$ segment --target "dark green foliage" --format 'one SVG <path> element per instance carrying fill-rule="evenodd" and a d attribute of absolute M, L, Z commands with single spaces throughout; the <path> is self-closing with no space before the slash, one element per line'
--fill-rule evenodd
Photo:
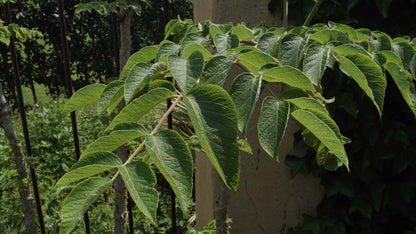
<path fill-rule="evenodd" d="M 48 88 L 48 92 L 56 97 L 64 92 L 65 82 L 62 62 L 60 34 L 57 7 L 57 2 L 44 0 L 37 1 L 29 0 L 22 0 L 12 4 L 13 22 L 30 29 L 34 28 L 44 34 L 40 39 L 27 41 L 23 44 L 17 42 L 17 47 L 19 55 L 22 81 L 25 86 L 30 87 L 30 78 L 39 84 L 43 84 Z M 116 75 L 114 59 L 111 25 L 111 16 L 105 17 L 94 11 L 76 14 L 75 5 L 84 1 L 65 1 L 65 8 L 73 85 L 76 90 L 86 85 L 99 81 L 103 82 Z M 145 46 L 158 43 L 163 40 L 164 28 L 163 1 L 153 1 L 150 5 L 142 4 L 141 16 L 134 15 L 132 23 L 132 51 L 136 51 Z M 14 103 L 16 99 L 15 95 L 10 91 L 14 89 L 13 75 L 11 63 L 6 62 L 10 60 L 10 52 L 4 44 L 0 42 L 0 71 L 6 96 L 10 103 Z M 188 0 L 172 0 L 169 7 L 167 20 L 177 18 L 179 14 L 183 18 L 192 18 L 192 3 Z M 0 18 L 3 19 L 2 11 L 0 11 Z"/>
<path fill-rule="evenodd" d="M 296 229 L 296 233 L 356 233 L 360 232 L 369 233 L 414 233 L 416 218 L 416 158 L 416 150 L 414 146 L 416 142 L 416 124 L 413 114 L 402 97 L 392 78 L 388 75 L 385 105 L 381 121 L 375 108 L 368 108 L 369 101 L 364 97 L 357 86 L 344 78 L 337 81 L 333 79 L 324 83 L 327 97 L 336 97 L 336 102 L 327 105 L 343 134 L 347 135 L 351 140 L 346 149 L 350 164 L 350 173 L 344 169 L 333 172 L 326 172 L 316 166 L 313 153 L 297 161 L 290 157 L 285 161 L 291 168 L 293 173 L 311 173 L 321 176 L 322 182 L 325 188 L 325 197 L 318 208 L 318 216 L 314 218 L 310 217 L 306 218 L 303 226 Z M 348 98 L 343 98 L 346 93 L 350 94 Z M 322 229 L 317 229 L 318 225 Z M 314 229 L 309 228 L 313 225 Z"/>
<path fill-rule="evenodd" d="M 416 13 L 416 0 L 348 0 L 342 1 L 324 0 L 313 20 L 311 24 L 332 21 L 347 24 L 356 28 L 362 27 L 382 30 L 390 35 L 396 36 L 405 35 L 416 36 L 416 25 L 410 22 Z M 314 0 L 288 0 L 289 4 L 289 20 L 294 20 L 299 26 L 303 23 L 314 5 Z M 282 6 L 283 0 L 270 0 L 268 7 L 271 13 L 278 13 L 283 11 Z"/>

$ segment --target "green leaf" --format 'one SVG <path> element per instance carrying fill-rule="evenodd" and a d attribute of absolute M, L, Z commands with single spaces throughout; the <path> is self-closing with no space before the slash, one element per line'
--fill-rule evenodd
<path fill-rule="evenodd" d="M 214 38 L 217 34 L 224 35 L 224 33 L 218 25 L 211 23 L 209 27 L 209 33 L 212 38 Z"/>
<path fill-rule="evenodd" d="M 126 63 L 120 74 L 120 79 L 122 79 L 128 75 L 133 67 L 137 64 L 140 63 L 147 63 L 154 59 L 159 49 L 158 46 L 148 46 L 141 49 L 137 52 L 130 56 L 130 57 Z"/>
<path fill-rule="evenodd" d="M 337 55 L 337 58 L 340 65 L 341 70 L 347 75 L 357 82 L 358 85 L 373 102 L 378 111 L 380 116 L 382 115 L 383 109 L 384 98 L 386 86 L 386 80 L 384 74 L 379 66 L 370 58 L 364 55 L 360 54 L 353 54 L 345 56 Z"/>
<path fill-rule="evenodd" d="M 186 105 L 190 118 L 201 144 L 212 163 L 227 186 L 231 190 L 236 191 L 238 187 L 240 168 L 239 150 L 237 140 L 237 117 L 235 107 L 229 95 L 221 88 L 215 85 L 201 85 L 194 88 L 183 98 Z"/>
<path fill-rule="evenodd" d="M 397 64 L 402 67 L 403 67 L 402 61 L 394 52 L 390 51 L 381 51 L 377 53 L 376 53 L 374 57 L 374 60 L 382 66 L 383 65 L 387 63 L 392 62 Z"/>
<path fill-rule="evenodd" d="M 156 63 L 151 66 L 143 63 L 138 63 L 132 68 L 126 79 L 124 89 L 124 96 L 126 103 L 129 103 L 142 88 L 149 84 L 150 80 L 158 73 L 162 72 L 166 68 L 165 64 L 161 63 Z"/>
<path fill-rule="evenodd" d="M 294 87 L 304 90 L 310 90 L 315 91 L 315 89 L 312 84 L 308 77 L 298 69 L 290 66 L 280 66 L 278 67 L 274 67 L 269 69 L 263 73 L 263 80 L 271 82 L 281 82 L 291 86 Z"/>
<path fill-rule="evenodd" d="M 196 44 L 202 46 L 204 46 L 206 43 L 206 39 L 195 33 L 190 33 L 186 35 L 182 41 L 181 46 L 183 50 L 187 45 L 192 44 Z"/>
<path fill-rule="evenodd" d="M 170 130 L 161 130 L 153 135 L 147 135 L 145 141 L 146 149 L 150 157 L 164 177 L 167 180 L 179 201 L 183 213 L 187 214 L 187 209 L 191 201 L 192 194 L 193 174 L 193 160 L 189 149 L 186 143 L 180 135 L 176 131 Z"/>
<path fill-rule="evenodd" d="M 265 53 L 266 53 L 272 56 L 276 55 L 278 44 L 280 37 L 278 34 L 272 33 L 265 33 L 260 37 L 258 41 L 257 48 Z"/>
<path fill-rule="evenodd" d="M 229 57 L 221 56 L 216 56 L 214 57 L 208 61 L 204 67 L 203 72 L 200 79 L 199 84 L 215 84 L 221 87 L 223 86 L 228 73 L 233 63 L 233 56 L 227 56 Z"/>
<path fill-rule="evenodd" d="M 216 55 L 226 55 L 228 51 L 239 46 L 239 40 L 237 36 L 235 34 L 227 35 L 216 34 L 214 38 L 214 44 L 216 48 Z"/>
<path fill-rule="evenodd" d="M 287 122 L 289 117 L 290 107 L 289 103 L 285 101 L 279 101 L 277 98 L 269 96 L 264 99 L 262 105 L 258 122 L 257 127 L 258 131 L 258 135 L 260 144 L 265 151 L 275 160 L 279 161 L 278 154 L 278 148 L 282 140 L 287 126 Z"/>
<path fill-rule="evenodd" d="M 100 194 L 110 187 L 112 181 L 106 178 L 101 178 L 95 177 L 86 180 L 78 184 L 70 193 L 62 203 L 62 207 L 59 214 L 61 220 L 60 229 L 59 233 L 70 233 L 74 229 L 76 225 L 82 218 L 84 214 L 91 204 L 97 199 Z"/>
<path fill-rule="evenodd" d="M 334 42 L 349 43 L 349 39 L 348 37 L 345 33 L 335 30 L 322 30 L 310 35 L 309 40 L 315 41 L 321 44 L 321 45 L 325 45 L 329 43 L 330 42 Z"/>
<path fill-rule="evenodd" d="M 397 64 L 392 62 L 389 62 L 384 66 L 388 72 L 389 72 L 398 88 L 404 99 L 415 116 L 416 118 L 416 95 L 415 86 L 412 80 L 412 76 L 409 72 L 405 70 Z"/>
<path fill-rule="evenodd" d="M 111 113 L 114 109 L 120 102 L 123 98 L 124 94 L 124 86 L 125 82 L 121 80 L 114 80 L 107 85 L 103 91 L 98 101 L 97 108 L 98 113 L 101 114 L 107 111 L 107 113 Z"/>
<path fill-rule="evenodd" d="M 144 136 L 146 134 L 142 131 L 136 130 L 118 130 L 111 132 L 109 135 L 103 136 L 99 138 L 95 141 L 88 145 L 82 154 L 81 157 L 83 157 L 83 155 L 88 154 L 93 152 L 106 151 L 111 151 L 115 150 L 124 144 L 134 139 Z"/>
<path fill-rule="evenodd" d="M 161 56 L 164 55 L 176 55 L 178 54 L 180 49 L 180 45 L 174 43 L 169 41 L 163 41 L 160 46 L 159 51 L 158 51 L 156 56 L 155 61 L 160 61 Z"/>
<path fill-rule="evenodd" d="M 55 188 L 72 183 L 73 182 L 98 174 L 105 171 L 113 169 L 122 164 L 121 160 L 114 154 L 110 152 L 94 152 L 96 153 L 87 154 L 80 158 L 80 160 L 75 163 L 72 167 L 70 171 L 63 175 L 59 180 L 55 186 Z"/>
<path fill-rule="evenodd" d="M 307 129 L 316 137 L 320 140 L 322 144 L 326 146 L 348 169 L 348 159 L 343 145 L 339 137 L 340 133 L 338 128 L 333 129 L 336 123 L 328 116 L 319 112 L 313 112 L 306 110 L 297 110 L 292 113 L 293 117 Z"/>
<path fill-rule="evenodd" d="M 80 89 L 72 95 L 72 96 L 66 103 L 63 109 L 64 112 L 70 112 L 78 110 L 82 108 L 88 104 L 98 101 L 102 93 L 106 86 L 107 85 L 95 83 L 97 84 L 88 85 Z"/>
<path fill-rule="evenodd" d="M 338 54 L 340 54 L 344 56 L 349 55 L 353 55 L 358 53 L 361 54 L 368 56 L 370 56 L 369 53 L 360 46 L 352 44 L 344 44 L 342 45 L 341 45 L 334 47 L 331 48 L 332 51 Z"/>
<path fill-rule="evenodd" d="M 238 36 L 239 40 L 250 41 L 253 39 L 254 39 L 254 35 L 252 31 L 248 28 L 247 27 L 247 26 L 243 24 L 240 24 L 233 28 L 232 33 Z"/>
<path fill-rule="evenodd" d="M 377 39 L 372 39 L 371 38 L 370 43 L 374 48 L 375 52 L 386 50 L 390 51 L 391 49 L 392 51 L 392 39 L 387 34 L 380 32 L 376 32 L 373 34 L 376 38 Z M 370 52 L 372 52 L 371 50 Z"/>
<path fill-rule="evenodd" d="M 337 31 L 339 31 L 348 35 L 349 41 L 368 41 L 369 39 L 369 38 L 361 33 L 358 32 L 353 28 L 347 25 L 343 24 L 338 24 L 334 29 Z"/>
<path fill-rule="evenodd" d="M 166 80 L 154 80 L 149 83 L 148 89 L 150 90 L 158 88 L 164 88 L 169 90 L 173 92 L 176 92 L 175 88 L 173 83 Z"/>
<path fill-rule="evenodd" d="M 177 56 L 171 54 L 168 58 L 168 64 L 171 72 L 173 76 L 178 83 L 178 85 L 182 90 L 183 92 L 187 92 L 194 86 L 201 75 L 203 69 L 204 63 L 204 59 L 202 53 L 198 51 L 194 51 L 187 59 Z"/>
<path fill-rule="evenodd" d="M 413 76 L 413 79 L 416 80 L 416 52 L 414 56 L 413 57 L 413 58 L 410 63 L 410 70 Z"/>
<path fill-rule="evenodd" d="M 411 61 L 412 61 L 413 57 L 415 54 L 415 49 L 410 45 L 408 41 L 404 41 L 406 42 L 401 42 L 392 45 L 394 53 L 399 57 L 400 57 L 404 67 L 406 70 L 409 69 Z"/>
<path fill-rule="evenodd" d="M 278 58 L 280 63 L 284 65 L 289 65 L 297 68 L 303 56 L 303 53 L 305 49 L 307 44 L 307 40 L 303 39 L 301 36 L 293 34 L 287 34 L 287 35 L 280 39 L 280 45 L 278 51 Z"/>
<path fill-rule="evenodd" d="M 151 90 L 147 93 L 134 100 L 124 108 L 121 111 L 113 120 L 110 124 L 106 129 L 106 131 L 111 130 L 118 124 L 126 122 L 136 122 L 149 111 L 158 104 L 174 96 L 174 93 L 167 89 L 163 88 L 157 88 Z"/>
<path fill-rule="evenodd" d="M 248 123 L 253 113 L 260 93 L 261 85 L 261 77 L 257 77 L 250 73 L 242 73 L 234 79 L 229 93 L 235 105 L 237 113 L 238 121 L 238 128 L 244 138 L 246 133 Z"/>
<path fill-rule="evenodd" d="M 316 111 L 321 112 L 327 114 L 327 112 L 323 105 L 315 99 L 314 98 L 304 97 L 299 97 L 297 98 L 296 98 L 289 99 L 285 100 L 293 104 L 299 108 L 302 109 Z"/>
<path fill-rule="evenodd" d="M 119 167 L 120 174 L 122 178 L 131 197 L 141 212 L 148 218 L 149 218 L 152 224 L 156 224 L 156 211 L 158 204 L 158 192 L 154 188 L 156 182 L 156 178 L 153 172 L 150 167 L 146 163 L 139 161 L 135 161 L 123 166 Z"/>
<path fill-rule="evenodd" d="M 322 144 L 320 144 L 317 151 L 316 157 L 316 161 L 318 165 L 318 166 L 322 166 L 327 170 L 331 171 L 335 171 L 337 168 L 342 166 L 343 165 L 342 163 L 334 154 L 330 153 L 330 152 L 327 147 L 326 147 Z"/>
<path fill-rule="evenodd" d="M 254 74 L 258 74 L 260 68 L 267 64 L 278 64 L 273 57 L 267 54 L 257 50 L 245 53 L 238 58 L 238 62 L 242 65 L 247 68 L 247 70 L 253 73 Z"/>
<path fill-rule="evenodd" d="M 198 51 L 201 53 L 202 53 L 204 60 L 208 60 L 212 58 L 213 56 L 209 51 L 200 45 L 198 44 L 188 44 L 185 48 L 183 52 L 184 58 L 187 59 L 196 51 Z"/>
<path fill-rule="evenodd" d="M 320 86 L 320 82 L 327 66 L 329 61 L 330 51 L 327 47 L 323 47 L 314 43 L 307 48 L 305 58 L 304 56 L 303 65 L 303 71 L 308 78 L 309 76 L 309 78 L 314 85 L 319 87 Z"/>
<path fill-rule="evenodd" d="M 242 139 L 239 139 L 238 141 L 239 145 L 239 149 L 246 152 L 250 154 L 253 154 L 252 151 L 251 147 L 248 142 Z"/>

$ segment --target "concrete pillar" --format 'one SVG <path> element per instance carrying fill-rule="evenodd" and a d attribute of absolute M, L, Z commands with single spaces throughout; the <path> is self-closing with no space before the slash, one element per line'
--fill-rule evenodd
<path fill-rule="evenodd" d="M 301 225 L 304 213 L 311 214 L 316 213 L 316 207 L 323 197 L 323 188 L 320 184 L 320 179 L 309 176 L 297 175 L 294 179 L 290 179 L 290 168 L 283 163 L 287 154 L 300 156 L 304 154 L 304 150 L 294 150 L 292 146 L 294 139 L 293 134 L 299 129 L 299 125 L 293 120 L 289 121 L 288 128 L 279 150 L 280 163 L 276 162 L 262 150 L 257 138 L 257 124 L 258 115 L 255 114 L 250 121 L 247 134 L 249 143 L 252 147 L 253 155 L 241 152 L 241 169 L 239 189 L 237 193 L 224 191 L 224 185 L 207 157 L 203 154 L 198 154 L 196 160 L 196 180 L 195 184 L 196 194 L 197 229 L 201 230 L 205 224 L 215 218 L 219 219 L 224 210 L 228 209 L 228 217 L 232 220 L 231 233 L 245 234 L 270 233 L 286 233 L 288 228 Z M 237 22 L 244 22 L 250 26 L 256 26 L 260 21 L 265 21 L 274 26 L 281 26 L 281 20 L 279 16 L 274 16 L 269 13 L 267 7 L 269 0 L 194 0 L 194 21 L 211 20 L 216 23 Z M 243 71 L 233 68 L 226 85 L 230 85 L 234 76 Z M 258 113 L 263 99 L 266 95 L 262 94 L 259 100 L 255 113 Z M 278 91 L 277 85 L 274 90 Z"/>

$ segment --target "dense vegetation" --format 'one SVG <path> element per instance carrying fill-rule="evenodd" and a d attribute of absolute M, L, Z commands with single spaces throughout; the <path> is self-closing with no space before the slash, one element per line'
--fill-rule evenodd
<path fill-rule="evenodd" d="M 261 91 L 269 92 L 267 86 L 275 82 L 283 82 L 283 93 L 273 93 L 263 103 L 259 122 L 260 142 L 267 153 L 278 160 L 277 150 L 289 113 L 305 127 L 298 135 L 295 147 L 310 147 L 311 151 L 305 158 L 288 157 L 286 164 L 292 167 L 292 173 L 311 173 L 321 176 L 326 190 L 326 198 L 319 207 L 319 217 L 305 217 L 305 225 L 293 231 L 303 233 L 388 232 L 413 232 L 416 219 L 414 169 L 416 151 L 411 147 L 416 141 L 414 132 L 415 96 L 414 83 L 416 59 L 414 46 L 415 40 L 409 37 L 391 37 L 384 33 L 363 29 L 355 30 L 345 25 L 332 23 L 285 29 L 268 28 L 262 25 L 250 30 L 243 24 L 216 25 L 210 22 L 203 22 L 196 27 L 189 21 L 173 20 L 166 29 L 168 41 L 164 41 L 158 46 L 146 47 L 133 56 L 121 78 L 126 77 L 129 87 L 111 77 L 115 74 L 113 61 L 104 68 L 83 67 L 76 71 L 75 79 L 77 88 L 99 80 L 107 85 L 95 85 L 95 100 L 99 100 L 99 114 L 107 112 L 108 116 L 96 115 L 91 105 L 80 117 L 83 146 L 109 133 L 101 130 L 123 123 L 126 119 L 116 122 L 116 114 L 123 115 L 113 107 L 123 98 L 129 103 L 144 107 L 138 100 L 150 97 L 163 101 L 164 97 L 158 97 L 155 90 L 179 99 L 184 98 L 191 115 L 187 134 L 182 136 L 191 149 L 200 141 L 206 151 L 210 141 L 216 141 L 209 131 L 204 135 L 204 121 L 197 123 L 208 116 L 198 112 L 208 110 L 201 102 L 211 102 L 203 97 L 211 92 L 221 98 L 220 106 L 229 106 L 226 99 L 231 100 L 237 108 L 222 115 L 237 116 L 235 130 L 244 136 L 246 126 Z M 29 113 L 36 153 L 42 155 L 41 160 L 31 160 L 31 164 L 42 169 L 40 179 L 44 195 L 47 199 L 45 221 L 55 233 L 60 221 L 58 215 L 58 204 L 74 186 L 64 187 L 55 193 L 46 192 L 73 164 L 68 117 L 62 113 L 62 102 L 50 105 L 41 105 Z M 191 203 L 189 192 L 178 186 L 178 180 L 168 173 L 171 168 L 164 168 L 163 161 L 158 163 L 154 141 L 169 146 L 165 139 L 174 139 L 184 149 L 182 140 L 165 129 L 159 134 L 153 133 L 157 120 L 152 123 L 140 122 L 146 126 L 132 129 L 120 128 L 116 130 L 145 135 L 145 140 L 133 141 L 129 144 L 133 150 L 138 147 L 140 142 L 145 142 L 148 153 L 138 155 L 156 174 L 158 192 L 167 188 L 163 176 L 173 188 L 179 200 L 178 206 L 186 213 L 186 203 Z M 159 208 L 142 214 L 149 204 L 139 204 L 133 215 L 141 220 L 137 230 L 147 232 L 154 230 L 165 231 L 169 229 L 168 205 L 162 191 Z M 99 196 L 91 215 L 100 225 L 92 225 L 96 232 L 111 230 L 112 217 L 112 189 Z M 220 153 L 214 148 L 207 154 L 229 188 L 235 189 L 237 185 L 235 162 L 222 160 Z M 1 203 L 5 202 L 18 184 L 10 178 L 16 174 L 11 167 L 3 168 L 0 178 L 2 192 Z M 222 85 L 230 66 L 241 66 L 246 72 L 235 78 L 229 95 L 207 84 Z M 19 217 L 11 216 L 2 224 L 7 231 L 23 227 Z M 1 145 L 2 165 L 12 165 L 8 148 Z M 77 109 L 81 106 L 75 97 L 66 107 L 67 111 Z M 116 165 L 122 174 L 134 176 L 126 165 Z M 325 130 L 319 129 L 307 121 L 323 120 Z M 277 124 L 274 132 L 268 132 L 261 126 Z M 248 150 L 243 137 L 238 143 L 225 140 Z M 176 87 L 160 79 L 173 76 Z M 101 72 L 107 69 L 108 74 L 84 73 L 82 69 Z M 59 86 L 48 85 L 52 93 L 59 94 Z M 92 65 L 81 58 L 74 66 Z M 17 199 L 11 209 L 20 214 Z M 70 225 L 64 224 L 69 231 L 77 220 L 72 218 Z M 325 137 L 332 134 L 339 142 L 330 141 Z M 342 165 L 346 166 L 333 173 L 321 168 L 333 170 Z M 182 79 L 183 69 L 192 73 Z M 284 71 L 292 81 L 277 74 Z M 199 138 L 188 138 L 195 131 Z M 152 45 L 161 39 L 149 39 Z M 145 77 L 137 76 L 137 71 L 145 73 Z M 131 164 L 144 166 L 134 159 Z M 222 71 L 219 77 L 211 71 Z M 216 136 L 223 142 L 224 134 Z M 105 171 L 103 179 L 112 174 Z M 380 14 L 388 15 L 379 7 Z M 36 43 L 46 43 L 44 38 Z M 140 194 L 133 199 L 140 201 Z M 175 97 L 168 92 L 177 92 Z M 53 137 L 44 140 L 44 135 Z M 126 167 L 127 172 L 123 172 L 121 167 Z M 88 42 L 90 38 L 79 38 Z M 21 58 L 30 57 L 22 53 Z M 128 189 L 134 193 L 134 186 Z M 179 224 L 185 227 L 183 219 Z"/>

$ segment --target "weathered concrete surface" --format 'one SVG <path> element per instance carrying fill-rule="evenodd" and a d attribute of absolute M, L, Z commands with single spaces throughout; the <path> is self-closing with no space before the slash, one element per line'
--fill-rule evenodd
<path fill-rule="evenodd" d="M 315 214 L 317 205 L 323 197 L 323 189 L 318 178 L 306 177 L 299 175 L 292 180 L 290 178 L 290 169 L 284 163 L 286 155 L 302 155 L 306 152 L 293 150 L 293 134 L 300 128 L 294 120 L 289 121 L 288 128 L 279 150 L 280 163 L 276 162 L 261 149 L 257 137 L 257 121 L 258 115 L 254 114 L 250 122 L 247 134 L 249 142 L 252 147 L 253 155 L 241 152 L 241 171 L 239 188 L 237 193 L 229 192 L 224 192 L 222 182 L 206 156 L 198 153 L 196 160 L 196 180 L 195 184 L 196 194 L 197 230 L 201 230 L 204 225 L 221 214 L 224 209 L 228 209 L 228 217 L 232 219 L 231 233 L 253 234 L 260 233 L 286 233 L 288 228 L 300 225 L 303 219 L 302 214 Z M 281 26 L 281 18 L 268 13 L 267 6 L 269 0 L 194 0 L 194 18 L 195 22 L 208 19 L 218 23 L 245 21 L 250 26 L 254 26 L 263 20 L 274 26 Z M 238 68 L 233 68 L 229 75 L 229 79 L 242 71 Z M 267 94 L 263 93 L 259 100 L 255 113 L 258 113 L 263 99 Z M 228 79 L 226 86 L 230 86 L 232 80 Z M 278 87 L 273 87 L 273 90 L 278 91 Z"/>
<path fill-rule="evenodd" d="M 267 7 L 269 0 L 194 0 L 194 21 L 198 22 L 202 20 L 211 20 L 216 23 L 237 22 L 245 22 L 249 26 L 253 27 L 262 21 L 268 22 L 270 25 L 277 26 L 281 26 L 282 24 L 281 15 L 273 15 L 269 13 Z"/>

